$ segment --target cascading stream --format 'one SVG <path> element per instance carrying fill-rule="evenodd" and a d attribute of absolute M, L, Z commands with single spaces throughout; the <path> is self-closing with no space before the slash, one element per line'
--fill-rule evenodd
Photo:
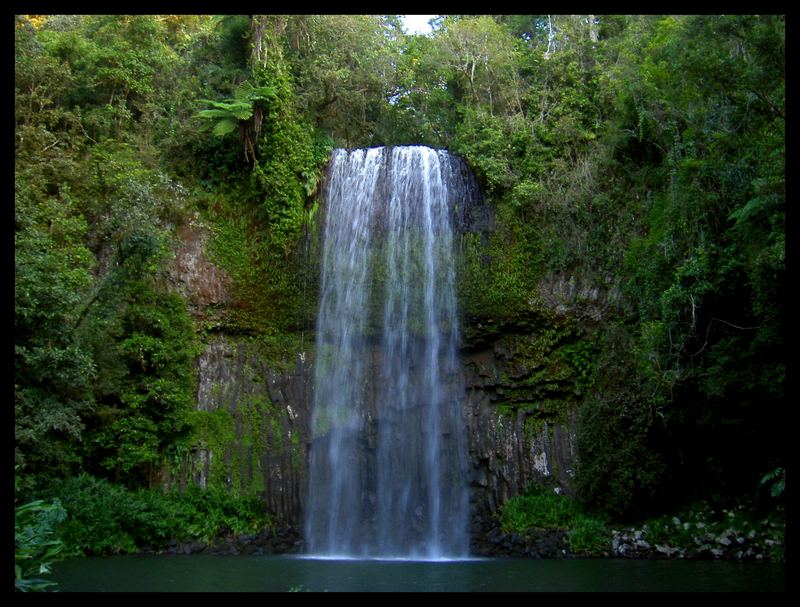
<path fill-rule="evenodd" d="M 460 409 L 463 389 L 457 363 L 458 325 L 455 286 L 453 223 L 454 209 L 463 208 L 471 192 L 461 161 L 445 152 L 419 146 L 334 151 L 329 175 L 316 346 L 315 390 L 306 521 L 306 546 L 312 555 L 378 558 L 459 558 L 469 554 L 469 513 L 465 434 Z"/>

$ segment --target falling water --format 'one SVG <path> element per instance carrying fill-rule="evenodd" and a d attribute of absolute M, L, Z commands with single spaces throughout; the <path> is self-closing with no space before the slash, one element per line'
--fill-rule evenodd
<path fill-rule="evenodd" d="M 450 558 L 468 555 L 468 503 L 465 440 L 460 404 L 461 387 L 456 354 L 458 333 L 453 256 L 453 218 L 470 193 L 462 163 L 447 153 L 420 146 L 334 151 L 329 176 L 317 335 L 317 354 L 306 532 L 307 549 L 313 555 L 394 558 Z"/>

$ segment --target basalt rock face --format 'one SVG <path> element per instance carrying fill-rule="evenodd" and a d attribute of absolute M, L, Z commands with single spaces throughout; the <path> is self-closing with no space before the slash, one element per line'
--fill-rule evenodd
<path fill-rule="evenodd" d="M 255 491 L 263 494 L 269 511 L 286 524 L 300 524 L 306 483 L 306 461 L 312 382 L 307 353 L 298 353 L 290 360 L 277 361 L 263 352 L 257 339 L 226 333 L 228 311 L 238 303 L 231 289 L 231 281 L 223 269 L 213 263 L 209 250 L 211 231 L 196 214 L 177 229 L 179 244 L 167 272 L 167 277 L 173 289 L 185 298 L 188 309 L 200 331 L 203 348 L 196 362 L 196 436 L 190 453 L 179 469 L 165 468 L 162 472 L 163 484 L 184 486 L 189 482 L 204 487 L 211 485 L 226 487 L 233 492 L 247 494 Z"/>
<path fill-rule="evenodd" d="M 215 336 L 198 359 L 198 409 L 210 416 L 223 414 L 225 430 L 197 444 L 188 477 L 191 481 L 205 487 L 214 476 L 229 487 L 245 491 L 251 487 L 263 492 L 270 511 L 291 525 L 301 525 L 306 501 L 311 405 L 313 401 L 313 361 L 310 354 L 298 355 L 293 365 L 280 369 L 271 368 L 254 344 L 240 338 Z M 524 409 L 510 415 L 498 406 L 515 387 L 513 381 L 499 379 L 504 373 L 506 361 L 497 360 L 494 350 L 465 355 L 463 359 L 464 382 L 463 406 L 468 448 L 470 499 L 472 516 L 471 533 L 474 538 L 496 525 L 492 516 L 496 509 L 532 482 L 543 482 L 567 492 L 571 492 L 576 454 L 574 416 L 569 414 L 563 421 L 537 421 Z M 375 448 L 379 406 L 377 402 L 371 402 L 368 428 L 360 455 L 366 460 Z M 378 389 L 366 384 L 363 389 L 368 401 L 377 400 Z M 373 364 L 378 364 L 380 353 L 376 350 L 369 357 Z"/>
<path fill-rule="evenodd" d="M 271 512 L 301 535 L 308 496 L 309 451 L 312 443 L 311 420 L 314 395 L 315 351 L 290 354 L 288 360 L 278 361 L 262 352 L 256 339 L 226 333 L 226 310 L 237 305 L 226 272 L 214 265 L 209 253 L 210 231 L 196 216 L 179 229 L 180 245 L 168 274 L 174 289 L 185 297 L 192 316 L 205 330 L 204 349 L 196 361 L 198 434 L 191 453 L 180 470 L 164 471 L 165 483 L 225 486 L 235 492 L 261 492 Z M 519 351 L 536 336 L 511 334 L 488 337 L 478 348 L 473 343 L 458 355 L 458 372 L 447 380 L 455 391 L 452 397 L 461 402 L 466 437 L 472 545 L 497 525 L 492 513 L 532 482 L 541 482 L 570 493 L 575 465 L 575 419 L 567 392 L 558 382 L 563 370 Z M 374 457 L 381 416 L 381 386 L 365 384 L 361 388 L 365 395 L 368 431 L 364 435 L 361 458 Z M 485 232 L 492 228 L 492 216 L 488 206 L 459 207 L 455 216 L 456 232 Z M 366 366 L 378 366 L 383 356 L 377 343 L 368 352 Z M 552 410 L 552 402 L 564 403 L 558 411 Z"/>
<path fill-rule="evenodd" d="M 240 338 L 216 336 L 198 359 L 198 410 L 211 419 L 216 417 L 216 423 L 207 425 L 196 448 L 191 478 L 197 485 L 206 486 L 212 478 L 245 493 L 253 489 L 263 492 L 269 511 L 287 523 L 296 525 L 300 519 L 306 486 L 306 447 L 308 435 L 311 388 L 309 368 L 303 355 L 298 355 L 293 364 L 281 370 L 274 369 L 260 353 L 256 345 Z"/>
<path fill-rule="evenodd" d="M 518 383 L 508 377 L 509 362 L 497 356 L 498 347 L 467 355 L 463 358 L 465 373 L 465 386 L 464 411 L 468 436 L 472 509 L 472 537 L 477 537 L 494 526 L 493 513 L 510 498 L 521 493 L 531 483 L 544 483 L 560 492 L 572 493 L 576 455 L 575 440 L 575 415 L 568 410 L 557 417 L 543 417 L 536 410 L 508 407 L 510 395 L 521 389 Z"/>
<path fill-rule="evenodd" d="M 252 344 L 232 338 L 216 337 L 198 360 L 198 408 L 207 412 L 228 411 L 233 425 L 232 444 L 217 446 L 218 453 L 208 444 L 198 446 L 191 479 L 201 485 L 206 485 L 216 469 L 228 486 L 242 489 L 256 487 L 263 491 L 270 510 L 288 523 L 299 525 L 302 521 L 307 488 L 308 453 L 313 382 L 313 362 L 308 355 L 298 356 L 292 368 L 281 370 L 271 369 Z M 574 419 L 570 416 L 562 423 L 530 424 L 531 415 L 523 411 L 510 415 L 498 409 L 504 395 L 497 393 L 513 389 L 513 383 L 495 384 L 480 374 L 488 372 L 500 375 L 503 364 L 495 360 L 492 351 L 465 356 L 463 409 L 467 435 L 472 519 L 471 530 L 473 537 L 494 526 L 492 513 L 511 497 L 518 494 L 531 482 L 544 482 L 570 492 L 575 458 Z M 366 385 L 362 388 L 371 406 L 367 430 L 360 454 L 365 461 L 374 450 L 379 420 L 376 386 Z M 375 350 L 368 358 L 377 365 L 381 354 Z M 253 431 L 264 432 L 262 443 Z M 254 414 L 262 421 L 253 424 Z"/>

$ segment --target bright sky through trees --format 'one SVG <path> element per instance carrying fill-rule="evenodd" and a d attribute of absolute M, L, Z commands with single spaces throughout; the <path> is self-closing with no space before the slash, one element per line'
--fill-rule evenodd
<path fill-rule="evenodd" d="M 428 21 L 436 15 L 403 15 L 402 18 L 404 27 L 408 34 L 427 34 L 431 33 L 432 29 L 428 22 Z"/>

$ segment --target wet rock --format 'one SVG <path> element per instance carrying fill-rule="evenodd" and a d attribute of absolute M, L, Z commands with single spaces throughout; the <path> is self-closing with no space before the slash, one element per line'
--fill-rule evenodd
<path fill-rule="evenodd" d="M 249 543 L 244 545 L 241 551 L 241 554 L 246 555 L 253 555 L 261 549 L 253 543 Z"/>
<path fill-rule="evenodd" d="M 667 545 L 655 544 L 655 550 L 659 553 L 664 555 L 667 557 L 671 557 L 680 551 L 679 549 Z"/>

